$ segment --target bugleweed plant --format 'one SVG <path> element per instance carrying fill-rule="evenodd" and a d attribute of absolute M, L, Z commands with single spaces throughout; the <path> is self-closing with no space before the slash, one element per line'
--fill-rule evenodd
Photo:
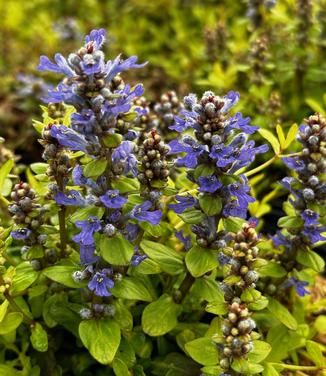
<path fill-rule="evenodd" d="M 120 56 L 107 61 L 101 49 L 105 41 L 105 31 L 99 28 L 86 36 L 84 45 L 66 58 L 57 53 L 53 63 L 47 56 L 41 56 L 38 70 L 59 73 L 63 78 L 43 99 L 43 121 L 34 124 L 43 148 L 43 162 L 32 164 L 23 177 L 16 175 L 14 158 L 6 158 L 0 169 L 1 207 L 2 212 L 0 272 L 0 375 L 35 376 L 39 375 L 194 376 L 228 376 L 261 374 L 267 376 L 302 374 L 324 375 L 322 332 L 326 332 L 326 319 L 322 314 L 326 299 L 315 292 L 314 281 L 324 267 L 324 261 L 313 249 L 325 241 L 325 118 L 318 114 L 313 115 L 299 128 L 297 139 L 303 146 L 292 153 L 283 154 L 294 142 L 297 130 L 294 125 L 286 136 L 281 126 L 277 127 L 278 139 L 269 132 L 251 124 L 249 118 L 234 110 L 240 95 L 233 91 L 221 97 L 208 90 L 198 97 L 190 93 L 181 104 L 173 91 L 165 93 L 152 111 L 142 94 L 144 90 L 141 84 L 133 86 L 123 81 L 123 71 L 143 67 L 134 56 L 124 59 Z M 281 157 L 290 170 L 272 194 L 285 187 L 291 194 L 284 204 L 286 215 L 279 220 L 280 231 L 272 237 L 260 233 L 261 221 L 249 215 L 255 208 L 254 186 L 256 175 Z M 263 161 L 268 150 L 276 152 L 274 156 L 258 166 L 255 157 Z"/>

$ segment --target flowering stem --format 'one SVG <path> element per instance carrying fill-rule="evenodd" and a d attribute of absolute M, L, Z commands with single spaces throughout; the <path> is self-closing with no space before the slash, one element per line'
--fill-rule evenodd
<path fill-rule="evenodd" d="M 182 303 L 188 292 L 192 286 L 195 281 L 195 279 L 188 271 L 187 273 L 178 290 L 179 290 L 179 294 L 174 299 L 176 303 Z"/>
<path fill-rule="evenodd" d="M 60 246 L 62 255 L 65 256 L 66 254 L 67 237 L 66 236 L 66 225 L 65 221 L 66 213 L 66 208 L 64 205 L 60 205 L 60 209 L 58 214 L 59 222 L 60 242 Z M 63 178 L 60 174 L 57 178 L 57 182 L 60 190 L 63 192 L 64 190 Z"/>

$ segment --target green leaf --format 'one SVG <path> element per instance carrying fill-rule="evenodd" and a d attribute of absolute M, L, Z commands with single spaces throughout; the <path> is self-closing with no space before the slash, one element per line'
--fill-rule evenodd
<path fill-rule="evenodd" d="M 231 366 L 233 370 L 240 373 L 241 374 L 246 374 L 244 375 L 251 374 L 256 374 L 262 372 L 264 368 L 262 365 L 258 364 L 251 363 L 244 359 L 243 359 L 239 358 L 241 359 L 236 359 L 233 361 Z"/>
<path fill-rule="evenodd" d="M 220 301 L 218 302 L 224 303 L 225 302 L 224 298 L 224 294 L 218 282 L 205 276 L 203 278 L 197 279 L 196 280 L 193 286 L 192 290 L 192 294 L 196 294 L 197 293 L 198 298 L 201 300 L 205 300 L 208 302 L 215 302 Z"/>
<path fill-rule="evenodd" d="M 73 223 L 77 222 L 75 221 L 80 221 L 88 219 L 91 216 L 95 216 L 101 219 L 104 213 L 105 209 L 102 207 L 88 206 L 90 207 L 85 207 L 77 210 L 69 217 L 69 221 Z"/>
<path fill-rule="evenodd" d="M 124 176 L 120 176 L 119 179 L 116 180 L 112 182 L 112 187 L 113 189 L 117 189 L 119 190 L 121 194 L 126 193 L 130 191 L 138 191 L 140 186 L 139 181 L 136 179 L 132 178 L 128 178 Z"/>
<path fill-rule="evenodd" d="M 8 159 L 0 168 L 0 191 L 1 193 L 4 187 L 5 180 L 8 176 L 10 172 L 14 165 L 14 160 L 12 159 Z"/>
<path fill-rule="evenodd" d="M 212 175 L 213 174 L 215 170 L 215 166 L 204 164 L 199 164 L 194 171 L 194 176 L 197 181 L 199 177 L 203 177 L 205 176 Z"/>
<path fill-rule="evenodd" d="M 38 322 L 31 326 L 31 335 L 30 337 L 31 343 L 34 349 L 40 352 L 46 352 L 48 349 L 48 337 L 46 332 L 43 328 L 41 324 Z"/>
<path fill-rule="evenodd" d="M 0 364 L 0 375 L 13 376 L 21 376 L 21 372 L 12 367 L 2 364 Z"/>
<path fill-rule="evenodd" d="M 199 197 L 199 203 L 205 214 L 209 215 L 207 216 L 212 216 L 220 213 L 222 208 L 222 203 L 221 198 L 217 197 L 213 197 L 213 196 L 208 194 L 204 194 Z"/>
<path fill-rule="evenodd" d="M 127 307 L 120 301 L 117 300 L 114 306 L 115 308 L 114 319 L 119 325 L 122 330 L 128 330 L 128 331 L 132 330 L 133 324 L 133 318 L 131 313 Z"/>
<path fill-rule="evenodd" d="M 253 348 L 250 352 L 248 356 L 248 360 L 251 362 L 255 363 L 259 363 L 267 357 L 271 350 L 271 345 L 266 342 L 257 340 L 253 340 Z"/>
<path fill-rule="evenodd" d="M 292 316 L 290 312 L 280 303 L 276 300 L 270 297 L 269 299 L 268 310 L 281 322 L 290 329 L 292 330 L 296 330 L 298 326 L 296 319 Z"/>
<path fill-rule="evenodd" d="M 128 265 L 134 253 L 133 246 L 132 244 L 120 236 L 116 236 L 110 238 L 102 234 L 100 241 L 100 251 L 102 256 L 104 260 L 113 265 Z"/>
<path fill-rule="evenodd" d="M 130 375 L 127 365 L 120 359 L 114 359 L 113 364 L 112 362 L 112 367 L 114 372 L 116 376 L 126 376 Z"/>
<path fill-rule="evenodd" d="M 277 278 L 285 277 L 283 276 L 287 275 L 287 271 L 279 264 L 275 262 L 271 261 L 268 262 L 268 263 L 260 268 L 259 269 L 259 275 Z"/>
<path fill-rule="evenodd" d="M 147 258 L 143 261 L 136 267 L 137 273 L 144 274 L 158 274 L 162 272 L 162 270 L 157 262 L 149 258 Z"/>
<path fill-rule="evenodd" d="M 97 160 L 93 160 L 86 165 L 84 166 L 83 173 L 86 178 L 93 177 L 97 177 L 103 174 L 106 168 L 108 161 L 105 159 L 101 159 Z"/>
<path fill-rule="evenodd" d="M 190 342 L 186 343 L 185 348 L 190 357 L 200 364 L 207 366 L 211 366 L 216 365 L 219 361 L 219 353 L 216 345 L 210 338 L 206 337 L 201 337 L 203 338 L 198 338 Z"/>
<path fill-rule="evenodd" d="M 324 357 L 321 348 L 319 344 L 313 341 L 308 340 L 306 343 L 306 347 L 308 354 L 309 358 L 313 361 L 316 366 L 323 366 L 324 364 Z"/>
<path fill-rule="evenodd" d="M 272 146 L 273 149 L 276 155 L 280 153 L 280 144 L 278 140 L 272 132 L 266 129 L 262 128 L 261 127 L 258 131 L 262 137 L 266 139 Z"/>
<path fill-rule="evenodd" d="M 110 364 L 113 360 L 118 349 L 120 342 L 121 338 L 120 329 L 117 323 L 110 319 L 103 319 L 97 320 L 94 319 L 90 320 L 86 320 L 81 322 L 79 326 L 79 335 L 83 344 L 88 350 L 93 357 L 100 363 L 104 365 Z"/>
<path fill-rule="evenodd" d="M 287 216 L 280 218 L 278 221 L 278 226 L 284 228 L 301 228 L 304 222 L 301 218 L 299 218 L 296 216 Z"/>
<path fill-rule="evenodd" d="M 9 301 L 7 300 L 5 300 L 1 303 L 0 308 L 0 323 L 1 323 L 5 316 L 7 311 L 8 305 L 9 307 Z"/>
<path fill-rule="evenodd" d="M 140 300 L 148 302 L 152 302 L 153 298 L 151 294 L 145 285 L 141 280 L 134 277 L 125 277 L 120 281 L 115 283 L 114 287 L 111 290 L 111 292 L 115 297 L 120 298 L 132 300 Z"/>
<path fill-rule="evenodd" d="M 290 128 L 287 135 L 284 146 L 284 149 L 287 149 L 295 139 L 295 138 L 297 134 L 298 129 L 298 125 L 297 124 L 293 124 Z"/>
<path fill-rule="evenodd" d="M 178 214 L 185 223 L 193 224 L 197 224 L 201 222 L 202 222 L 205 217 L 202 211 L 193 209 L 195 210 L 187 210 L 181 214 Z"/>
<path fill-rule="evenodd" d="M 189 271 L 193 277 L 199 277 L 212 270 L 216 268 L 218 264 L 217 257 L 215 252 L 208 249 L 203 248 L 195 244 L 187 253 L 185 259 L 186 264 Z"/>
<path fill-rule="evenodd" d="M 314 111 L 323 114 L 325 114 L 325 111 L 323 107 L 319 102 L 312 98 L 306 98 L 305 101 L 308 106 Z"/>
<path fill-rule="evenodd" d="M 223 225 L 225 230 L 229 232 L 236 232 L 240 230 L 241 230 L 243 223 L 245 223 L 245 221 L 243 219 L 239 218 L 230 217 L 228 218 L 224 218 L 223 221 Z"/>
<path fill-rule="evenodd" d="M 0 324 L 0 335 L 3 335 L 9 333 L 13 331 L 21 324 L 23 320 L 23 316 L 22 313 L 18 312 L 11 312 L 13 313 L 8 313 L 4 318 Z"/>
<path fill-rule="evenodd" d="M 43 274 L 48 278 L 54 281 L 64 285 L 68 287 L 75 288 L 80 288 L 82 287 L 86 284 L 82 282 L 77 282 L 72 278 L 73 273 L 81 269 L 76 266 L 72 265 L 55 265 L 57 266 L 52 266 L 47 268 L 43 270 Z"/>
<path fill-rule="evenodd" d="M 280 374 L 280 373 L 276 371 L 274 367 L 269 363 L 264 363 L 264 367 L 263 376 L 279 376 Z"/>
<path fill-rule="evenodd" d="M 286 141 L 285 136 L 283 130 L 280 124 L 277 124 L 276 129 L 276 130 L 280 144 L 282 149 L 284 150 L 285 148 L 285 139 Z"/>
<path fill-rule="evenodd" d="M 208 303 L 205 309 L 207 312 L 212 313 L 216 315 L 223 315 L 227 313 L 228 311 L 227 303 L 219 301 L 214 302 L 215 301 Z"/>
<path fill-rule="evenodd" d="M 16 273 L 12 281 L 12 284 L 10 290 L 10 294 L 13 295 L 23 291 L 30 286 L 35 282 L 39 275 L 39 272 L 34 270 L 32 266 L 31 266 L 29 262 L 23 262 L 17 266 L 16 269 Z"/>
<path fill-rule="evenodd" d="M 172 275 L 176 275 L 182 273 L 184 269 L 183 255 L 175 250 L 160 243 L 153 242 L 148 240 L 143 240 L 140 244 L 141 249 L 153 260 L 157 263 L 162 270 L 167 273 Z"/>
<path fill-rule="evenodd" d="M 163 335 L 167 333 L 177 326 L 178 323 L 177 318 L 180 312 L 180 306 L 173 302 L 172 297 L 164 293 L 158 300 L 146 306 L 143 312 L 142 319 L 142 325 L 143 331 L 147 334 L 151 336 L 159 336 Z"/>
<path fill-rule="evenodd" d="M 299 263 L 316 271 L 316 272 L 320 272 L 324 271 L 325 263 L 322 257 L 320 256 L 315 252 L 311 250 L 305 249 L 299 249 L 296 259 Z"/>
<path fill-rule="evenodd" d="M 49 165 L 46 163 L 32 163 L 30 166 L 31 170 L 36 174 L 45 174 Z"/>
<path fill-rule="evenodd" d="M 104 137 L 103 140 L 104 143 L 107 147 L 111 148 L 119 146 L 122 140 L 122 136 L 120 134 L 116 133 L 112 134 L 110 134 Z"/>
<path fill-rule="evenodd" d="M 267 307 L 269 303 L 268 299 L 266 297 L 262 296 L 259 299 L 253 302 L 249 303 L 248 307 L 249 307 L 250 310 L 252 310 L 256 311 L 261 310 Z"/>

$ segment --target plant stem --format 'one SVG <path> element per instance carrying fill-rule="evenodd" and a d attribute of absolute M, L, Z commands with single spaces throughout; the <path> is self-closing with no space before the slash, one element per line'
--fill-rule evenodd
<path fill-rule="evenodd" d="M 65 221 L 66 217 L 66 208 L 64 205 L 60 205 L 60 209 L 58 215 L 59 223 L 60 243 L 60 247 L 62 255 L 63 256 L 65 257 L 66 255 L 67 238 L 66 235 L 66 225 Z M 57 178 L 57 181 L 60 191 L 64 191 L 63 177 L 60 174 Z"/>
<path fill-rule="evenodd" d="M 179 292 L 178 297 L 177 295 L 174 299 L 176 303 L 182 303 L 187 294 L 195 281 L 195 279 L 188 271 L 178 290 Z"/>

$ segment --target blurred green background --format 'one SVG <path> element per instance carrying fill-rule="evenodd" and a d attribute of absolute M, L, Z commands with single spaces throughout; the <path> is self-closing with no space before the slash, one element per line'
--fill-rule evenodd
<path fill-rule="evenodd" d="M 125 56 L 138 55 L 140 60 L 149 62 L 146 68 L 132 72 L 128 79 L 132 82 L 144 82 L 146 98 L 155 102 L 164 91 L 174 89 L 180 98 L 190 91 L 201 93 L 208 89 L 222 95 L 230 89 L 241 92 L 242 99 L 237 109 L 252 117 L 254 124 L 273 129 L 279 122 L 285 130 L 294 122 L 301 122 L 304 117 L 315 111 L 325 112 L 326 74 L 325 64 L 326 50 L 326 0 L 237 0 L 192 0 L 64 0 L 60 1 L 42 0 L 0 0 L 1 21 L 0 26 L 0 72 L 1 76 L 0 95 L 0 135 L 6 139 L 6 145 L 30 160 L 39 159 L 39 151 L 30 119 L 40 117 L 40 98 L 44 92 L 45 83 L 57 83 L 55 76 L 39 74 L 36 69 L 41 53 L 52 57 L 56 51 L 66 55 L 80 46 L 83 35 L 93 28 L 105 28 L 108 34 L 107 53 L 111 59 L 121 52 Z"/>

